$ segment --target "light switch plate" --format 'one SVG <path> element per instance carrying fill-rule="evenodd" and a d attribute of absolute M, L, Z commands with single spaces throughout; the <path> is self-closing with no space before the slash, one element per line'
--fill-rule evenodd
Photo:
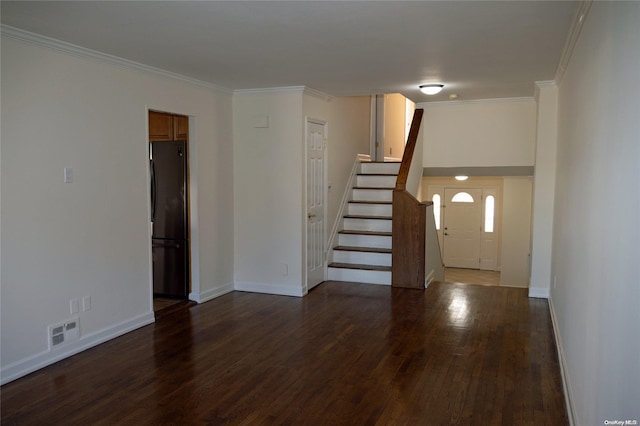
<path fill-rule="evenodd" d="M 74 298 L 70 300 L 70 314 L 73 315 L 78 313 L 79 311 L 79 300 L 76 298 Z"/>
<path fill-rule="evenodd" d="M 73 181 L 73 169 L 69 167 L 65 167 L 64 170 L 64 183 L 72 183 Z"/>
<path fill-rule="evenodd" d="M 260 116 L 254 116 L 253 119 L 253 127 L 256 128 L 268 128 L 270 127 L 269 116 L 267 115 L 262 115 Z"/>

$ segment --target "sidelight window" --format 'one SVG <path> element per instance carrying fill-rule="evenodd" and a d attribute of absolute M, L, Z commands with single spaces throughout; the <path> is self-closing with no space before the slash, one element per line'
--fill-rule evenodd
<path fill-rule="evenodd" d="M 486 197 L 485 204 L 485 214 L 484 231 L 489 233 L 494 232 L 494 218 L 495 204 L 495 200 L 494 196 L 490 195 Z"/>
<path fill-rule="evenodd" d="M 440 224 L 441 202 L 441 198 L 439 194 L 435 194 L 432 196 L 433 208 L 434 216 L 436 228 L 436 230 L 440 230 Z"/>

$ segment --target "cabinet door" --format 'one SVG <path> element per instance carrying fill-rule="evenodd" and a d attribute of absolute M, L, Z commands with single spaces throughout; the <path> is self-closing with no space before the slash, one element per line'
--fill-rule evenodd
<path fill-rule="evenodd" d="M 173 141 L 173 116 L 170 114 L 151 111 L 149 113 L 149 141 Z"/>
<path fill-rule="evenodd" d="M 174 140 L 179 141 L 188 141 L 188 117 L 186 116 L 174 115 L 173 118 Z"/>

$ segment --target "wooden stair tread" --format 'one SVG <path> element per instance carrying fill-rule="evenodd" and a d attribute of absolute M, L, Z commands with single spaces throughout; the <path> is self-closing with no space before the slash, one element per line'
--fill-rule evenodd
<path fill-rule="evenodd" d="M 361 161 L 361 163 L 365 163 L 382 164 L 401 164 L 401 162 L 399 161 Z"/>
<path fill-rule="evenodd" d="M 377 236 L 390 237 L 392 236 L 392 232 L 377 231 L 370 231 L 350 230 L 342 230 L 337 233 L 352 235 L 358 235 Z"/>
<path fill-rule="evenodd" d="M 359 215 L 344 215 L 344 218 L 353 219 L 365 219 L 384 220 L 392 220 L 392 216 L 379 216 Z"/>
<path fill-rule="evenodd" d="M 371 201 L 355 200 L 351 200 L 347 202 L 349 203 L 360 204 L 375 204 L 388 205 L 392 205 L 392 202 L 390 201 Z"/>
<path fill-rule="evenodd" d="M 328 265 L 329 267 L 345 269 L 350 269 L 365 270 L 374 271 L 391 272 L 391 267 L 385 266 L 371 265 L 357 264 L 341 263 L 334 262 Z"/>
<path fill-rule="evenodd" d="M 358 173 L 357 176 L 385 176 L 383 177 L 397 176 L 397 173 Z"/>
<path fill-rule="evenodd" d="M 336 246 L 333 250 L 346 251 L 353 251 L 371 253 L 375 253 L 390 254 L 392 253 L 391 249 L 379 248 L 368 247 L 344 246 Z"/>

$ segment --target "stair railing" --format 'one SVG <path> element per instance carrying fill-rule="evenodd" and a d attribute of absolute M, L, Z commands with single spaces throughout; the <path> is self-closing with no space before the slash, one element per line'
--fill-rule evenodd
<path fill-rule="evenodd" d="M 416 109 L 413 118 L 393 194 L 392 249 L 392 286 L 409 288 L 424 289 L 426 284 L 425 267 L 426 251 L 425 247 L 427 215 L 427 206 L 434 204 L 429 202 L 419 202 L 416 198 L 422 173 L 422 153 L 414 159 L 414 155 L 423 114 L 423 109 Z M 408 186 L 412 193 L 408 190 Z"/>

